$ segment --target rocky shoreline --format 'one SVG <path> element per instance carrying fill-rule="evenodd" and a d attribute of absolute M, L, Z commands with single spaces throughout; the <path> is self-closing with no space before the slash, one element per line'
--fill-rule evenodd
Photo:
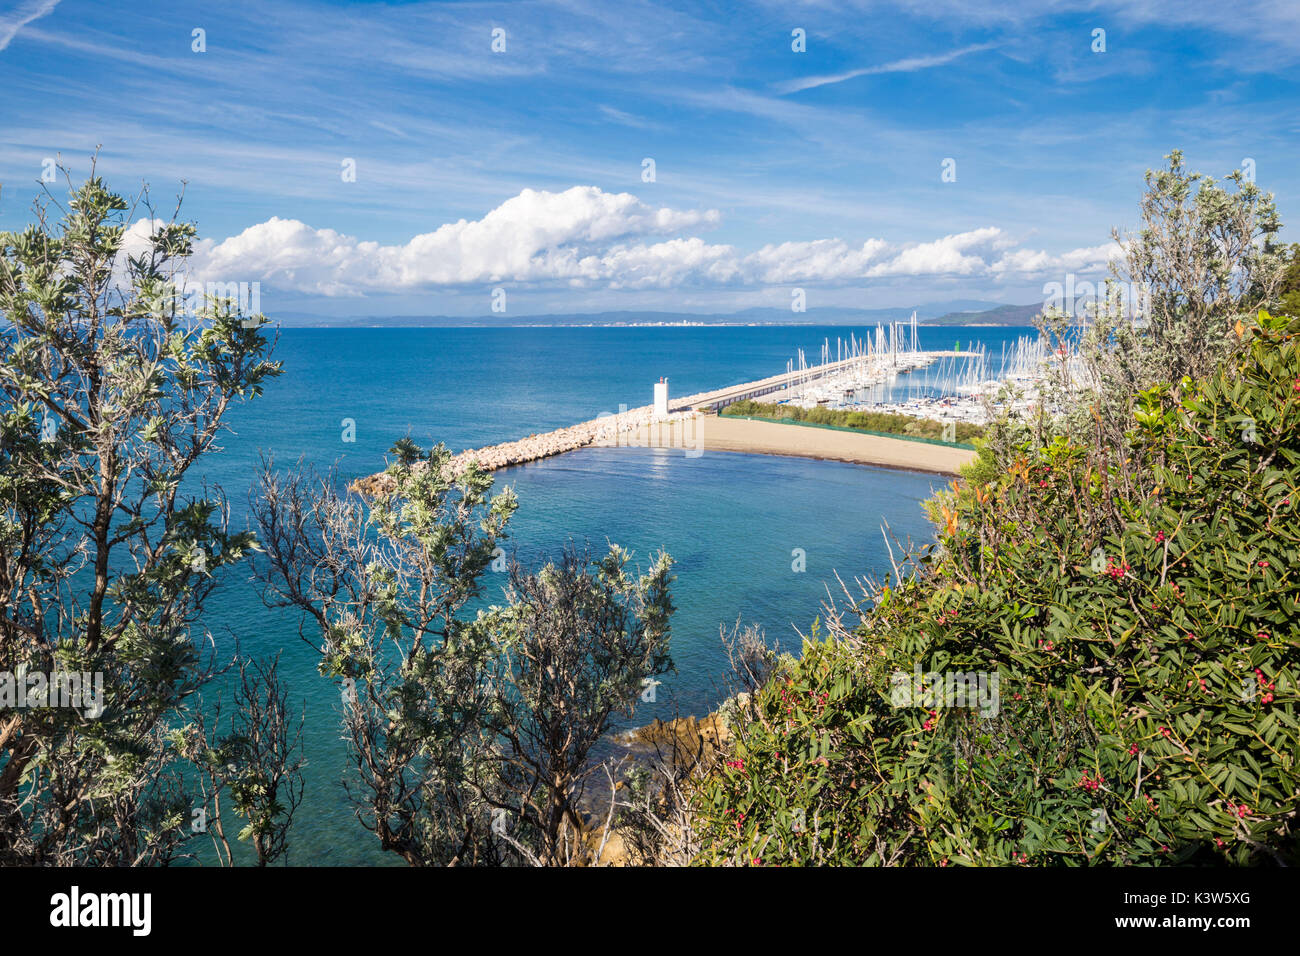
<path fill-rule="evenodd" d="M 650 723 L 613 736 L 615 742 L 635 754 L 654 754 L 664 757 L 682 754 L 692 760 L 708 760 L 720 753 L 731 738 L 731 731 L 718 710 L 700 719 L 693 715 L 664 721 L 657 718 Z"/>
<path fill-rule="evenodd" d="M 631 761 L 622 765 L 622 778 L 615 785 L 615 792 L 624 791 L 628 771 L 633 767 L 675 766 L 678 771 L 698 766 L 709 767 L 724 754 L 733 736 L 724 716 L 725 704 L 701 719 L 693 715 L 664 721 L 657 718 L 650 723 L 613 735 L 609 738 Z M 600 807 L 594 806 L 587 817 L 583 839 L 598 857 L 594 865 L 618 867 L 646 865 L 654 861 L 639 859 L 617 823 L 606 835 L 603 828 L 604 815 Z"/>

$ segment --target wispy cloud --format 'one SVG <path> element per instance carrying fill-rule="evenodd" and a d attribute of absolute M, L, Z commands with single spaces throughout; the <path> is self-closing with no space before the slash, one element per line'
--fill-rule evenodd
<path fill-rule="evenodd" d="M 611 121 L 630 128 L 649 130 L 663 128 L 661 124 L 649 122 L 634 115 L 607 105 L 602 104 L 598 108 L 601 114 Z"/>
<path fill-rule="evenodd" d="M 941 292 L 1022 301 L 1042 283 L 1034 273 L 1092 260 L 1111 228 L 1133 223 L 1144 171 L 1176 145 L 1206 174 L 1221 175 L 1250 157 L 1286 222 L 1300 222 L 1300 172 L 1293 160 L 1300 122 L 1300 3 L 1276 0 L 1225 7 L 1220 0 L 1184 0 L 1174 20 L 1157 0 L 1044 0 L 1032 8 L 999 0 L 848 0 L 834 4 L 728 0 L 685 8 L 675 0 L 552 0 L 341 4 L 320 0 L 174 0 L 124 19 L 110 3 L 0 0 L 0 88 L 8 94 L 0 130 L 1 229 L 22 228 L 47 159 L 62 157 L 79 176 L 99 143 L 99 171 L 114 188 L 131 193 L 145 180 L 161 198 L 187 183 L 184 215 L 200 224 L 210 266 L 321 297 L 411 292 L 397 310 L 427 309 L 427 295 L 475 298 L 494 275 L 561 312 L 587 301 L 613 308 L 621 295 L 653 308 L 711 297 L 710 308 L 723 312 L 793 283 L 819 285 L 819 299 L 910 300 Z M 647 210 L 719 211 L 719 221 L 586 237 L 576 223 L 649 222 L 650 212 L 611 200 L 630 191 Z M 813 41 L 801 55 L 788 42 L 796 25 Z M 191 49 L 192 27 L 207 29 L 206 52 Z M 1106 52 L 1093 51 L 1095 28 L 1107 30 Z M 506 30 L 507 49 L 493 50 L 492 29 Z M 956 180 L 940 178 L 947 159 L 955 159 Z M 1133 82 L 1142 77 L 1177 76 L 1178 83 Z M 656 179 L 643 179 L 646 157 L 655 159 Z"/>
<path fill-rule="evenodd" d="M 21 29 L 28 24 L 51 13 L 58 4 L 60 0 L 27 0 L 29 2 L 21 3 L 11 12 L 0 15 L 0 51 L 5 50 Z"/>
<path fill-rule="evenodd" d="M 790 93 L 838 83 L 864 76 L 898 73 L 908 73 L 944 65 L 964 56 L 996 47 L 994 43 L 982 43 L 939 54 L 909 57 L 884 64 L 853 70 L 837 74 L 799 78 L 774 85 L 780 93 Z"/>

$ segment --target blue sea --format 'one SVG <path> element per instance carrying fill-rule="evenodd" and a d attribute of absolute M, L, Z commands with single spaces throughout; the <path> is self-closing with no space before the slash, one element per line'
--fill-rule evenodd
<path fill-rule="evenodd" d="M 527 563 L 557 552 L 569 541 L 603 552 L 607 540 L 630 548 L 643 566 L 661 548 L 676 560 L 671 650 L 677 669 L 625 725 L 711 710 L 724 696 L 725 659 L 718 628 L 739 621 L 761 625 L 769 641 L 796 652 L 836 578 L 881 573 L 889 567 L 882 529 L 887 524 L 893 537 L 922 544 L 932 537 L 920 503 L 947 481 L 932 475 L 814 460 L 708 452 L 691 459 L 678 449 L 587 449 L 495 473 L 497 484 L 514 486 L 521 505 L 511 525 L 511 543 Z M 423 444 L 444 442 L 454 451 L 517 438 L 651 402 L 653 382 L 667 375 L 674 396 L 778 374 L 799 349 L 818 356 L 823 343 L 869 331 L 842 327 L 689 327 L 284 329 L 274 352 L 286 369 L 261 397 L 232 409 L 222 451 L 199 464 L 203 479 L 221 486 L 230 500 L 232 526 L 247 524 L 247 497 L 264 453 L 285 469 L 302 459 L 323 468 L 336 465 L 345 480 L 381 470 L 392 442 L 407 435 Z M 290 862 L 297 864 L 394 864 L 357 821 L 340 783 L 348 769 L 339 731 L 339 691 L 315 671 L 316 655 L 297 635 L 298 616 L 265 608 L 246 572 L 232 572 L 210 599 L 204 621 L 219 647 L 259 656 L 283 652 L 281 667 L 293 701 L 304 709 L 308 788 L 290 839 Z M 921 328 L 921 347 L 937 349 L 983 341 L 992 356 L 1032 328 Z M 794 571 L 796 548 L 806 554 L 806 571 Z M 346 419 L 355 424 L 355 441 L 346 441 Z"/>

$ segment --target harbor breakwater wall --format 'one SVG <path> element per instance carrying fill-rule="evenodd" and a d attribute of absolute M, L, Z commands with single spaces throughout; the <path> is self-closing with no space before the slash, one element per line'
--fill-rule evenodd
<path fill-rule="evenodd" d="M 635 435 L 647 426 L 695 418 L 696 412 L 690 407 L 691 397 L 678 402 L 688 408 L 657 416 L 652 405 L 629 409 L 544 433 L 531 435 L 521 439 L 461 452 L 453 457 L 450 463 L 451 474 L 461 474 L 473 460 L 486 472 L 543 459 L 591 445 L 617 445 L 628 441 L 629 434 Z M 383 472 L 358 479 L 351 486 L 368 497 L 392 491 L 393 479 Z"/>

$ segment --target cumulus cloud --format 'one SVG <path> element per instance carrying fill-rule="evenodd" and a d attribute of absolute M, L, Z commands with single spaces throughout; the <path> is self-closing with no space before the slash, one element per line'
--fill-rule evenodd
<path fill-rule="evenodd" d="M 919 276 L 940 274 L 962 276 L 982 274 L 988 267 L 987 255 L 1012 243 L 997 227 L 987 227 L 963 233 L 950 235 L 934 241 L 918 244 L 904 250 L 890 260 L 871 269 L 871 276 Z"/>
<path fill-rule="evenodd" d="M 1077 249 L 1055 256 L 1049 255 L 1045 252 L 1025 249 L 1018 249 L 1006 253 L 990 266 L 990 272 L 996 276 L 1023 275 L 1036 275 L 1050 272 L 1083 274 L 1107 271 L 1110 263 L 1121 258 L 1123 254 L 1123 245 L 1113 242 Z"/>
<path fill-rule="evenodd" d="M 609 278 L 602 253 L 617 242 L 639 236 L 666 235 L 713 225 L 720 219 L 717 210 L 683 211 L 646 206 L 630 193 L 607 193 L 595 187 L 575 187 L 558 193 L 527 189 L 475 221 L 462 220 L 416 236 L 404 245 L 381 245 L 294 220 L 272 218 L 222 242 L 202 241 L 196 245 L 195 268 L 206 275 L 256 275 L 260 280 L 308 292 L 335 295 L 500 281 L 529 282 L 552 280 Z"/>
<path fill-rule="evenodd" d="M 676 239 L 647 246 L 641 245 L 614 248 L 597 262 L 592 277 L 607 279 L 611 288 L 664 288 L 683 284 L 690 281 L 723 285 L 731 283 L 740 276 L 734 249 L 726 245 L 710 245 L 695 237 L 687 239 Z"/>
<path fill-rule="evenodd" d="M 870 265 L 885 254 L 890 245 L 881 239 L 869 239 L 856 249 L 840 239 L 824 239 L 805 242 L 790 242 L 765 246 L 745 259 L 749 274 L 755 281 L 773 284 L 804 281 L 829 281 L 855 279 L 865 276 Z"/>
<path fill-rule="evenodd" d="M 876 279 L 946 277 L 997 279 L 1103 270 L 1115 246 L 1100 246 L 1054 255 L 1026 248 L 998 227 L 983 227 L 922 242 L 897 242 L 875 237 L 856 243 L 837 238 L 772 243 L 747 253 L 727 244 L 709 243 L 695 234 L 720 222 L 717 210 L 681 210 L 647 205 L 629 193 L 608 193 L 590 185 L 557 192 L 525 190 L 476 220 L 451 222 L 402 244 L 385 245 L 290 219 L 273 218 L 222 241 L 199 241 L 190 274 L 201 281 L 257 281 L 288 290 L 326 296 L 354 296 L 501 282 L 534 287 L 578 287 L 635 290 L 688 287 L 715 288 L 794 284 L 846 284 Z M 128 246 L 144 241 L 151 227 L 143 219 L 128 231 Z"/>

